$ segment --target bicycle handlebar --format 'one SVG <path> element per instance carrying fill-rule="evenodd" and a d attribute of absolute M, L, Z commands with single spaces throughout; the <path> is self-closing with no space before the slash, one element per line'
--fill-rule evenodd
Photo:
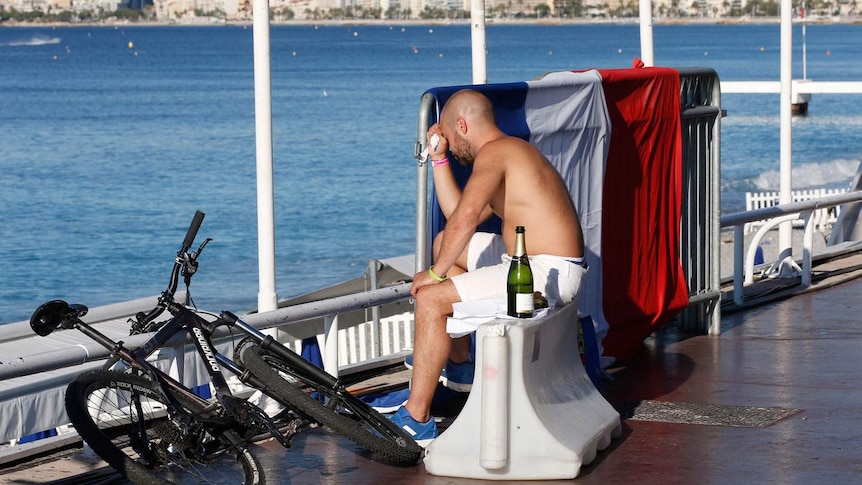
<path fill-rule="evenodd" d="M 184 266 L 193 266 L 190 271 L 182 273 L 189 279 L 196 269 L 196 259 L 208 241 L 203 244 L 197 253 L 188 254 L 206 214 L 197 209 L 188 229 L 180 249 L 177 254 L 167 289 L 162 294 L 156 307 L 147 313 L 139 312 L 134 319 L 130 319 L 132 326 L 130 330 L 132 334 L 152 331 L 150 324 L 158 317 L 174 302 L 173 298 L 178 285 L 179 275 Z"/>
<path fill-rule="evenodd" d="M 199 229 L 202 223 L 205 216 L 205 213 L 197 209 L 195 214 L 185 237 L 180 253 L 184 253 L 188 251 L 193 243 Z"/>

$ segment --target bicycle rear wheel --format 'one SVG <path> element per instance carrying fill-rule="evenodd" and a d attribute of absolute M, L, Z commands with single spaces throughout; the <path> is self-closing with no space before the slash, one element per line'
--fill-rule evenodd
<path fill-rule="evenodd" d="M 415 465 L 422 456 L 422 448 L 400 428 L 341 386 L 334 389 L 298 372 L 280 358 L 254 345 L 242 353 L 242 360 L 247 369 L 266 385 L 264 392 L 272 392 L 291 405 L 295 410 L 309 419 L 324 425 L 355 442 L 388 462 L 402 466 Z"/>
<path fill-rule="evenodd" d="M 101 370 L 82 373 L 66 389 L 66 409 L 76 430 L 98 455 L 120 473 L 133 482 L 151 484 L 233 484 L 258 485 L 265 482 L 261 465 L 235 431 L 215 426 L 198 418 L 203 411 L 200 405 L 177 394 L 178 400 L 185 409 L 183 413 L 171 412 L 171 405 L 158 388 L 147 378 L 130 374 Z"/>

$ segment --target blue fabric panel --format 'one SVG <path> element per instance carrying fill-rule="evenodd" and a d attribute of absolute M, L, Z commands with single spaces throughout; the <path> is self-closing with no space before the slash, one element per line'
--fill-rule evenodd
<path fill-rule="evenodd" d="M 442 109 L 444 105 L 455 92 L 467 88 L 473 89 L 486 95 L 492 102 L 497 123 L 501 130 L 510 135 L 519 137 L 529 141 L 530 132 L 526 122 L 524 110 L 524 102 L 526 98 L 528 87 L 526 82 L 491 84 L 483 85 L 468 85 L 433 88 L 425 92 L 434 96 L 437 102 L 438 109 Z M 446 221 L 440 209 L 436 198 L 436 194 L 432 194 L 431 233 L 432 240 L 445 226 Z M 450 155 L 451 165 L 455 178 L 463 189 L 472 170 L 456 162 Z M 501 221 L 495 216 L 479 226 L 478 231 L 501 233 Z M 430 113 L 429 123 L 434 125 L 438 120 L 439 113 Z"/>
<path fill-rule="evenodd" d="M 18 443 L 21 444 L 33 442 L 46 438 L 52 437 L 57 435 L 56 429 L 50 429 L 48 430 L 39 432 L 28 435 L 19 439 Z"/>
<path fill-rule="evenodd" d="M 211 389 L 209 384 L 203 384 L 193 388 L 192 391 L 197 395 L 205 399 L 210 399 L 212 396 Z"/>
<path fill-rule="evenodd" d="M 601 367 L 597 341 L 595 331 L 594 323 L 590 315 L 580 317 L 583 334 L 584 348 L 584 367 L 590 379 L 596 388 L 600 390 L 601 380 Z"/>
<path fill-rule="evenodd" d="M 302 340 L 301 346 L 302 344 L 301 356 L 319 368 L 323 369 L 323 361 L 318 342 L 316 337 L 310 337 Z"/>

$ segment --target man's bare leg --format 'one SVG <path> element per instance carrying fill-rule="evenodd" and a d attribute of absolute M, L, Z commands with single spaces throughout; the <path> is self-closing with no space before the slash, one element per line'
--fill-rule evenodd
<path fill-rule="evenodd" d="M 452 349 L 452 340 L 446 331 L 446 320 L 452 309 L 452 304 L 460 300 L 452 281 L 445 281 L 441 284 L 422 288 L 416 298 L 413 370 L 412 384 L 408 401 L 405 407 L 414 419 L 425 423 L 430 417 L 431 404 L 441 372 L 444 367 Z"/>
<path fill-rule="evenodd" d="M 451 339 L 450 353 L 448 359 L 454 363 L 463 363 L 469 361 L 470 357 L 470 336 Z M 456 263 L 447 273 L 447 277 L 450 277 L 467 272 L 467 250 L 465 250 Z M 436 259 L 445 230 L 438 233 L 432 245 L 432 255 Z M 459 297 L 454 301 L 461 301 Z M 444 361 L 441 371 L 445 365 Z"/>

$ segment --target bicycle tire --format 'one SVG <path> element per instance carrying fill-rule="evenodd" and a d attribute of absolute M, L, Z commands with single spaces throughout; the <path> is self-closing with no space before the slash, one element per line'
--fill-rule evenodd
<path fill-rule="evenodd" d="M 258 347 L 250 347 L 243 355 L 243 361 L 248 370 L 263 383 L 267 389 L 261 389 L 266 393 L 273 392 L 292 406 L 294 410 L 312 421 L 322 424 L 360 445 L 375 455 L 395 465 L 408 466 L 417 464 L 422 456 L 423 450 L 412 438 L 392 422 L 342 387 L 335 389 L 317 382 L 299 373 L 277 356 Z M 313 397 L 312 393 L 326 397 L 325 402 Z"/>
<path fill-rule="evenodd" d="M 67 413 L 76 430 L 97 454 L 116 470 L 132 482 L 142 484 L 179 484 L 192 482 L 206 484 L 229 484 L 262 485 L 265 480 L 262 466 L 235 431 L 197 418 L 183 424 L 184 428 L 198 430 L 193 438 L 166 415 L 170 405 L 158 387 L 145 377 L 114 371 L 94 370 L 80 374 L 67 388 L 65 397 Z M 191 416 L 201 416 L 203 412 L 201 405 L 177 394 L 177 399 Z M 140 423 L 144 424 L 146 439 L 141 436 Z"/>

